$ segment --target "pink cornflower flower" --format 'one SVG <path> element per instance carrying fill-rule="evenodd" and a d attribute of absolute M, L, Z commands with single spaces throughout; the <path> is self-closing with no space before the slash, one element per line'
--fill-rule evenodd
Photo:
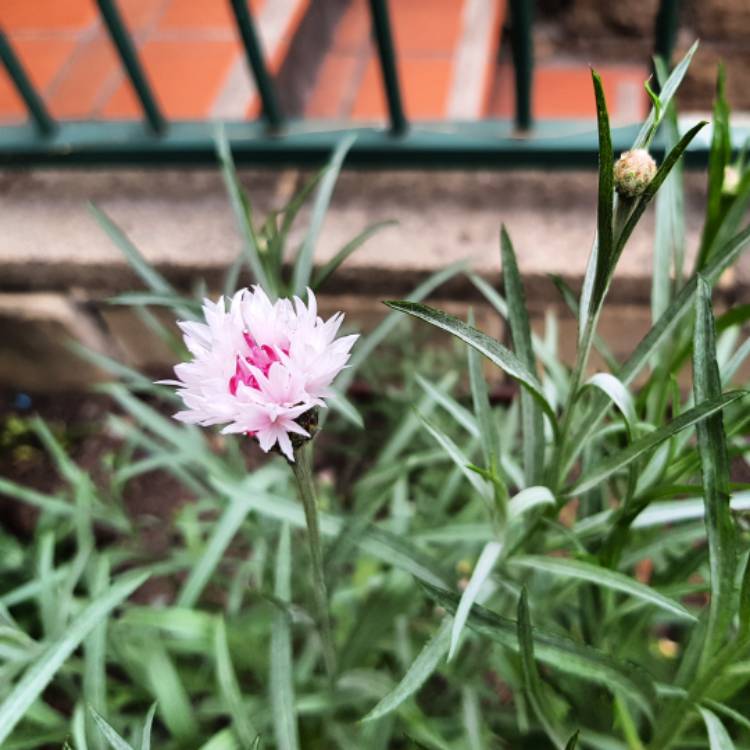
<path fill-rule="evenodd" d="M 311 409 L 324 406 L 330 384 L 347 363 L 356 335 L 335 338 L 344 316 L 339 312 L 324 322 L 318 315 L 316 299 L 311 289 L 307 291 L 308 305 L 298 298 L 280 299 L 273 304 L 259 285 L 249 289 L 241 289 L 229 300 L 222 297 L 215 303 L 205 299 L 203 307 L 205 323 L 186 321 L 179 322 L 187 348 L 193 356 L 192 361 L 175 366 L 177 380 L 161 381 L 176 386 L 186 408 L 173 416 L 180 421 L 203 425 L 225 424 L 223 433 L 243 433 L 256 438 L 261 448 L 266 452 L 276 445 L 290 461 L 294 461 L 292 433 L 308 439 L 310 433 L 296 420 Z"/>

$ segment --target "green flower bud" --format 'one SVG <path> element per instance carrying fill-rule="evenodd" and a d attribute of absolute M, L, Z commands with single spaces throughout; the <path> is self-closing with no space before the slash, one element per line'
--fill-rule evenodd
<path fill-rule="evenodd" d="M 624 152 L 614 165 L 615 188 L 620 195 L 627 197 L 635 197 L 643 193 L 656 174 L 657 168 L 655 161 L 645 149 L 635 149 Z"/>

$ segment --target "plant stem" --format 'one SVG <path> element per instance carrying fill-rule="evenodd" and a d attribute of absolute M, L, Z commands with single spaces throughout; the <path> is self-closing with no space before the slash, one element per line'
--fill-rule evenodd
<path fill-rule="evenodd" d="M 322 547 L 321 543 L 317 509 L 317 502 L 312 472 L 312 440 L 308 440 L 294 451 L 295 461 L 291 465 L 296 479 L 305 514 L 307 532 L 312 564 L 313 591 L 317 618 L 321 636 L 324 661 L 329 678 L 334 679 L 336 663 L 328 605 L 328 600 L 323 567 Z"/>

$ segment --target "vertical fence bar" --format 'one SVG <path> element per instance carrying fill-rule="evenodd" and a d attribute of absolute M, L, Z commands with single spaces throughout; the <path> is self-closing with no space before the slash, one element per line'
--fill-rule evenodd
<path fill-rule="evenodd" d="M 388 106 L 392 133 L 397 134 L 402 134 L 408 130 L 408 123 L 402 102 L 397 70 L 395 52 L 386 0 L 370 0 L 370 6 L 374 32 Z"/>
<path fill-rule="evenodd" d="M 139 60 L 131 37 L 113 0 L 97 0 L 100 13 L 142 107 L 145 116 L 152 130 L 158 134 L 166 130 L 167 122 L 161 113 Z"/>
<path fill-rule="evenodd" d="M 667 69 L 671 69 L 671 59 L 676 40 L 679 16 L 679 0 L 661 0 L 656 18 L 655 27 L 655 54 L 665 60 Z"/>
<path fill-rule="evenodd" d="M 25 71 L 19 59 L 15 54 L 5 33 L 0 28 L 0 58 L 19 94 L 23 100 L 31 117 L 40 133 L 46 136 L 52 135 L 56 128 L 56 123 L 47 110 L 42 100 Z"/>
<path fill-rule="evenodd" d="M 533 45 L 532 31 L 533 15 L 533 0 L 510 0 L 511 30 L 511 39 L 515 86 L 515 114 L 516 126 L 522 130 L 528 130 L 532 124 Z"/>
<path fill-rule="evenodd" d="M 266 65 L 262 49 L 252 16 L 246 0 L 229 0 L 242 41 L 245 51 L 248 64 L 255 81 L 262 104 L 263 115 L 270 127 L 277 130 L 283 124 L 283 118 L 275 93 L 274 84 Z"/>

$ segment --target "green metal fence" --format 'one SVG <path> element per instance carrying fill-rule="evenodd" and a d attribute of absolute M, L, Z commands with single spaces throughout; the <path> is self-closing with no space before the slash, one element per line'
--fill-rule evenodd
<path fill-rule="evenodd" d="M 567 167 L 595 165 L 597 146 L 593 122 L 590 129 L 569 121 L 533 121 L 531 108 L 533 77 L 533 0 L 509 0 L 516 108 L 514 121 L 488 120 L 473 122 L 409 123 L 403 104 L 387 0 L 368 0 L 389 115 L 388 128 L 354 128 L 359 134 L 346 163 L 359 166 L 408 166 L 513 168 L 524 166 Z M 194 164 L 214 162 L 215 122 L 168 120 L 160 110 L 134 44 L 114 0 L 97 0 L 99 11 L 142 108 L 143 122 L 121 121 L 56 121 L 50 114 L 4 34 L 0 28 L 0 59 L 28 109 L 28 124 L 0 127 L 0 166 L 110 164 Z M 245 0 L 229 1 L 263 108 L 259 120 L 230 122 L 224 124 L 238 163 L 307 164 L 323 162 L 348 125 L 284 118 L 265 60 L 252 14 Z M 670 59 L 677 29 L 679 0 L 661 0 L 656 20 L 655 53 Z M 688 154 L 688 163 L 700 164 L 706 161 L 707 142 L 696 143 Z M 625 128 L 614 132 L 615 148 L 625 149 L 631 143 L 635 129 Z"/>

